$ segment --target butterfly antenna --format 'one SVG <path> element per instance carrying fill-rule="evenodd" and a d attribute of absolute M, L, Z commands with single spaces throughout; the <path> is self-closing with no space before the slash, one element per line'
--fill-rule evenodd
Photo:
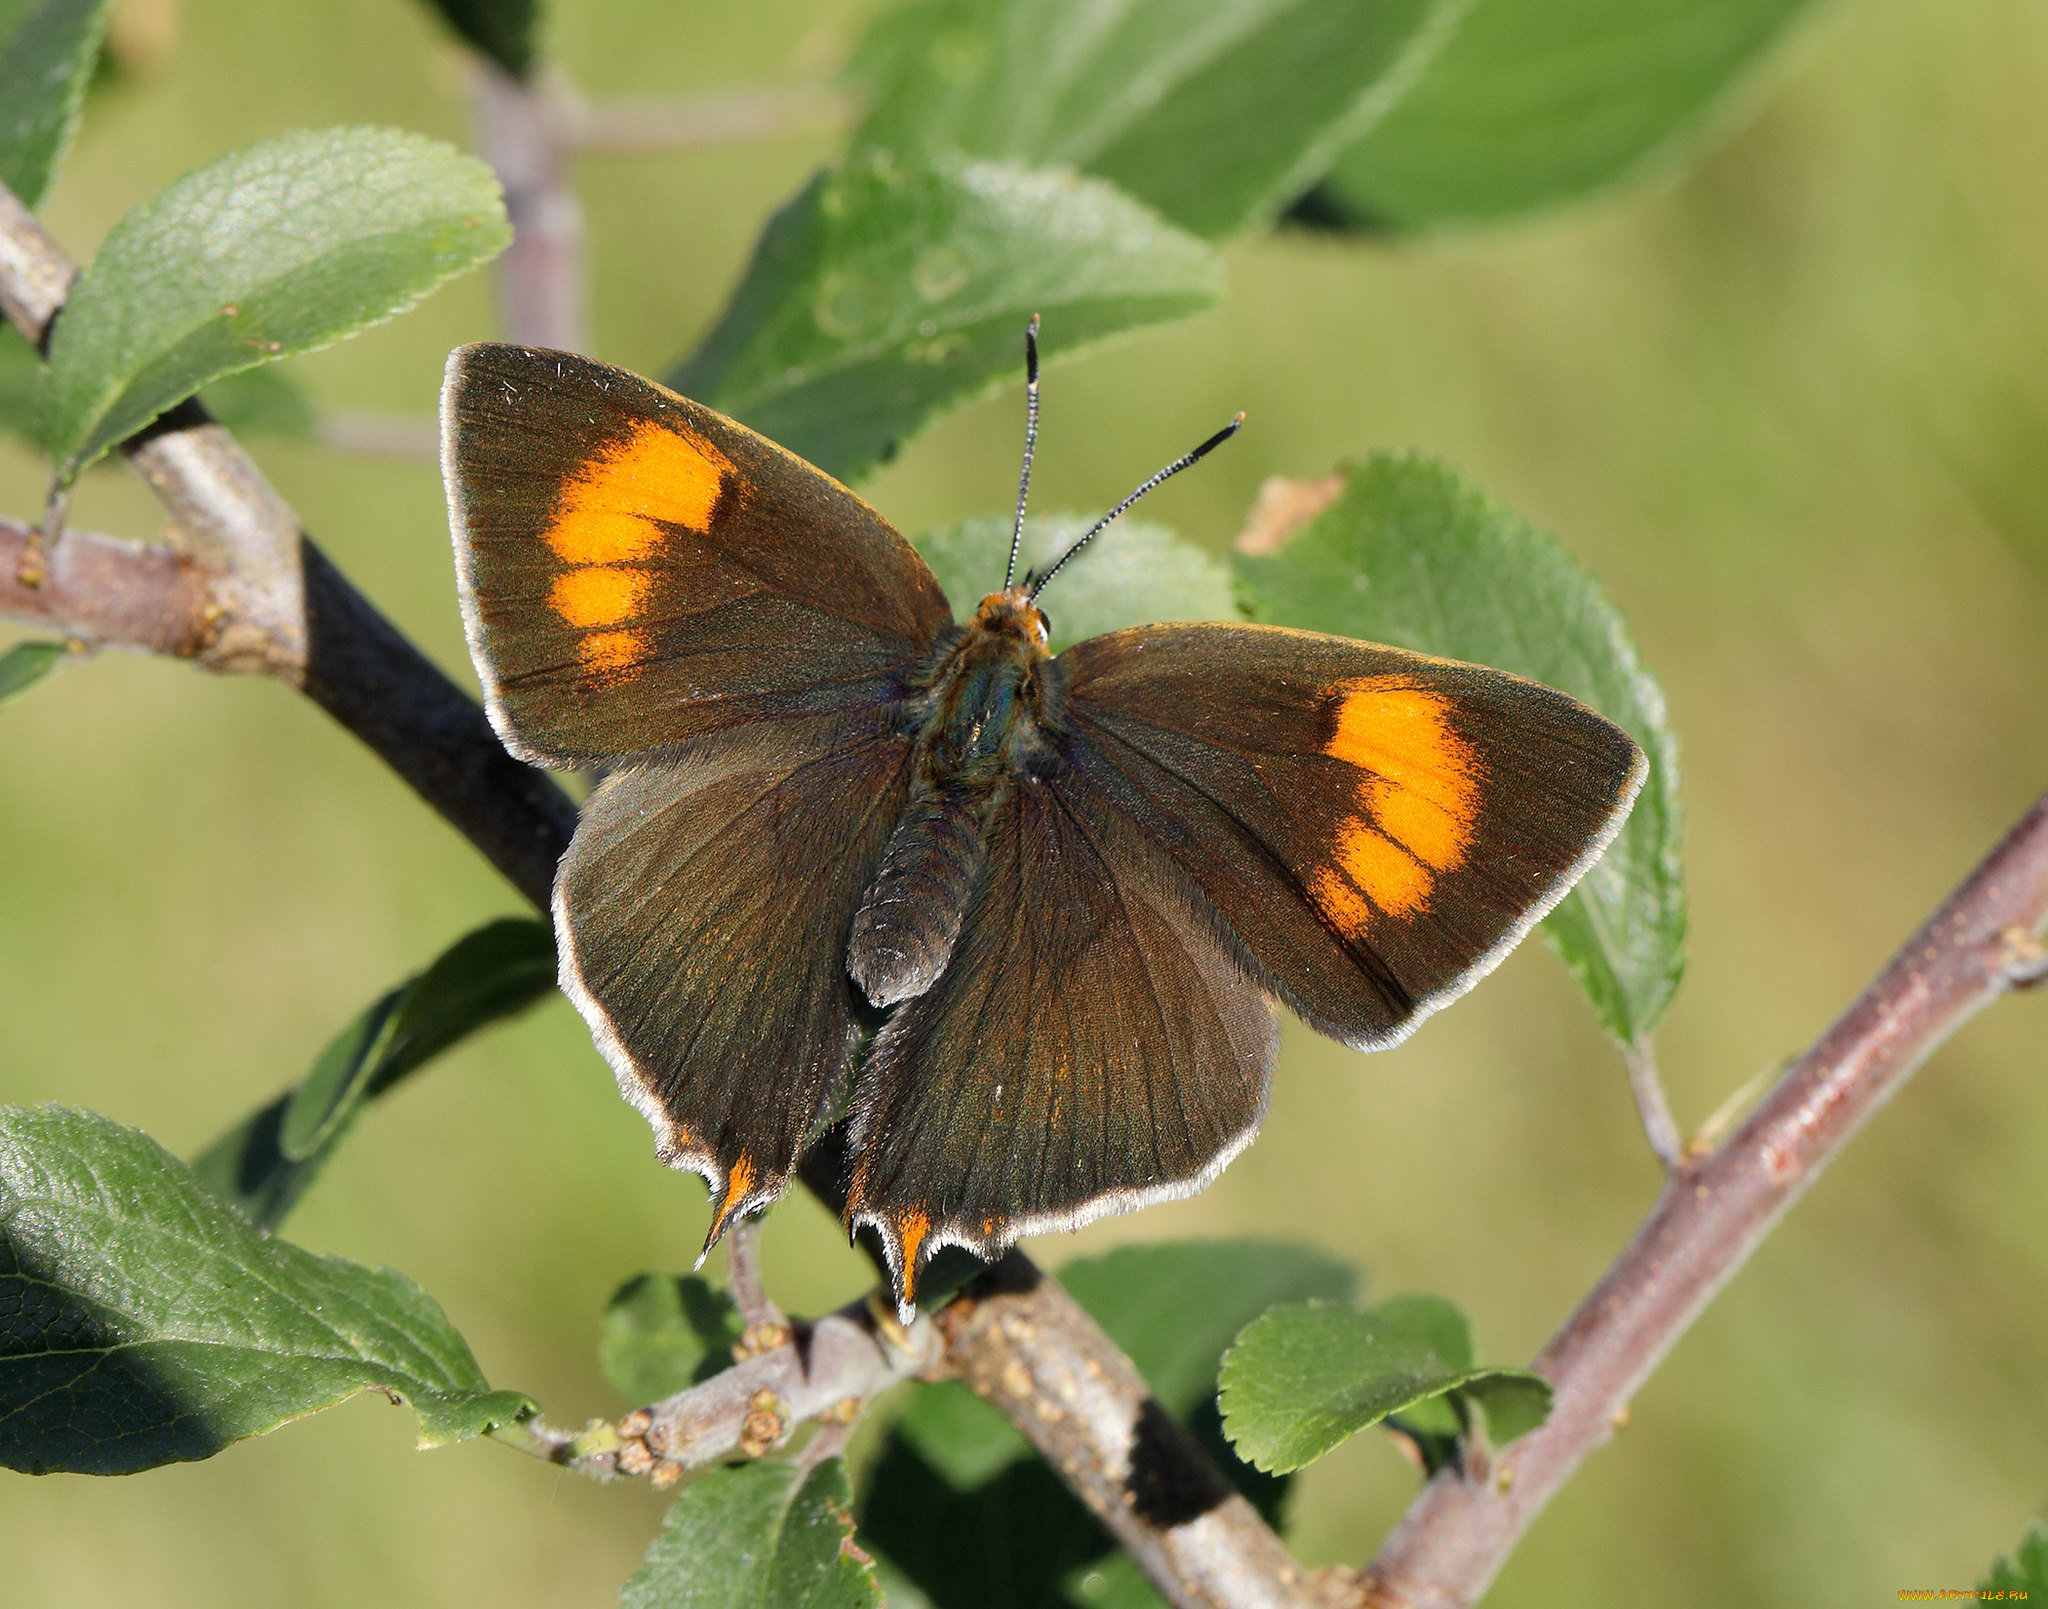
<path fill-rule="evenodd" d="M 1027 423 L 1019 490 L 1012 538 L 1003 589 L 1010 589 L 1019 553 L 1038 425 L 1039 401 L 1039 367 L 1037 337 L 1040 320 L 1035 312 L 1028 321 L 1025 339 L 1027 366 Z"/>
<path fill-rule="evenodd" d="M 1051 567 L 1033 583 L 1029 599 L 1034 602 L 1050 581 L 1068 561 L 1101 531 L 1146 494 L 1170 478 L 1197 462 L 1235 434 L 1244 421 L 1245 415 L 1240 411 L 1231 422 L 1188 453 L 1166 466 L 1143 482 L 1068 548 Z"/>

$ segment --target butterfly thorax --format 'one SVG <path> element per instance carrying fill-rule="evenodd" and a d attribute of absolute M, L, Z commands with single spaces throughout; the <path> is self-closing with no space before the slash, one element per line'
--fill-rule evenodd
<path fill-rule="evenodd" d="M 887 1006 L 925 992 L 942 972 L 963 923 L 982 864 L 986 825 L 1015 782 L 1044 752 L 1050 687 L 1047 618 L 1031 604 L 1023 587 L 987 596 L 965 627 L 941 637 L 929 662 L 912 679 L 905 708 L 917 726 L 908 801 L 853 924 L 846 969 L 873 1005 Z"/>

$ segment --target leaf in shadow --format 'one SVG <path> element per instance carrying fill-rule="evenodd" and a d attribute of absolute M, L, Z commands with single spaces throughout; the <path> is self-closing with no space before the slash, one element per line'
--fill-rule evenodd
<path fill-rule="evenodd" d="M 522 1394 L 490 1389 L 467 1346 L 435 1303 L 402 1275 L 311 1253 L 261 1232 L 209 1192 L 186 1166 L 140 1133 L 89 1111 L 0 1108 L 0 1464 L 25 1472 L 120 1474 L 213 1455 L 230 1444 L 372 1389 L 408 1400 L 418 1417 L 420 1446 L 435 1446 L 482 1434 L 532 1411 Z"/>

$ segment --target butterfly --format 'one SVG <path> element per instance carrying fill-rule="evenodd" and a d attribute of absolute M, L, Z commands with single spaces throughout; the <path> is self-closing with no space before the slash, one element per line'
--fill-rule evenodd
<path fill-rule="evenodd" d="M 1115 631 L 1052 654 L 1040 594 L 1053 572 L 990 593 L 963 624 L 911 544 L 850 490 L 768 439 L 632 373 L 567 353 L 479 343 L 451 354 L 442 399 L 443 459 L 466 635 L 495 728 L 512 753 L 539 766 L 603 770 L 554 884 L 561 982 L 669 1164 L 704 1176 L 714 1208 L 705 1246 L 780 1194 L 809 1144 L 847 1114 L 847 1229 L 878 1234 L 905 1323 L 927 1260 L 946 1244 L 992 1259 L 1017 1239 L 1202 1190 L 1251 1140 L 1263 1119 L 1277 1047 L 1276 1002 L 1325 1035 L 1364 1051 L 1390 1046 L 1484 974 L 1566 893 L 1618 830 L 1645 773 L 1644 755 L 1618 727 L 1559 692 L 1499 671 L 1359 641 L 1257 624 L 1160 624 Z M 1029 336 L 1029 411 L 1019 530 L 1037 420 L 1036 320 Z M 1229 434 L 1227 429 L 1144 485 L 1094 528 Z"/>

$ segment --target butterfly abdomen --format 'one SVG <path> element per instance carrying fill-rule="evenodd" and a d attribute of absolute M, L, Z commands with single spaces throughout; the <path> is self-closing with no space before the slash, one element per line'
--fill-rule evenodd
<path fill-rule="evenodd" d="M 855 918 L 846 963 L 848 974 L 875 1007 L 889 1006 L 924 993 L 942 972 L 958 937 L 984 860 L 983 840 L 989 802 L 952 788 L 913 799 L 888 843 L 874 881 Z"/>
<path fill-rule="evenodd" d="M 994 810 L 1022 771 L 1042 752 L 1044 670 L 1048 662 L 1042 619 L 1020 592 L 992 595 L 958 636 L 946 641 L 921 677 L 914 780 L 908 804 L 854 921 L 845 969 L 873 1006 L 886 1007 L 922 994 L 940 978 L 960 933 L 983 867 L 985 830 Z"/>

